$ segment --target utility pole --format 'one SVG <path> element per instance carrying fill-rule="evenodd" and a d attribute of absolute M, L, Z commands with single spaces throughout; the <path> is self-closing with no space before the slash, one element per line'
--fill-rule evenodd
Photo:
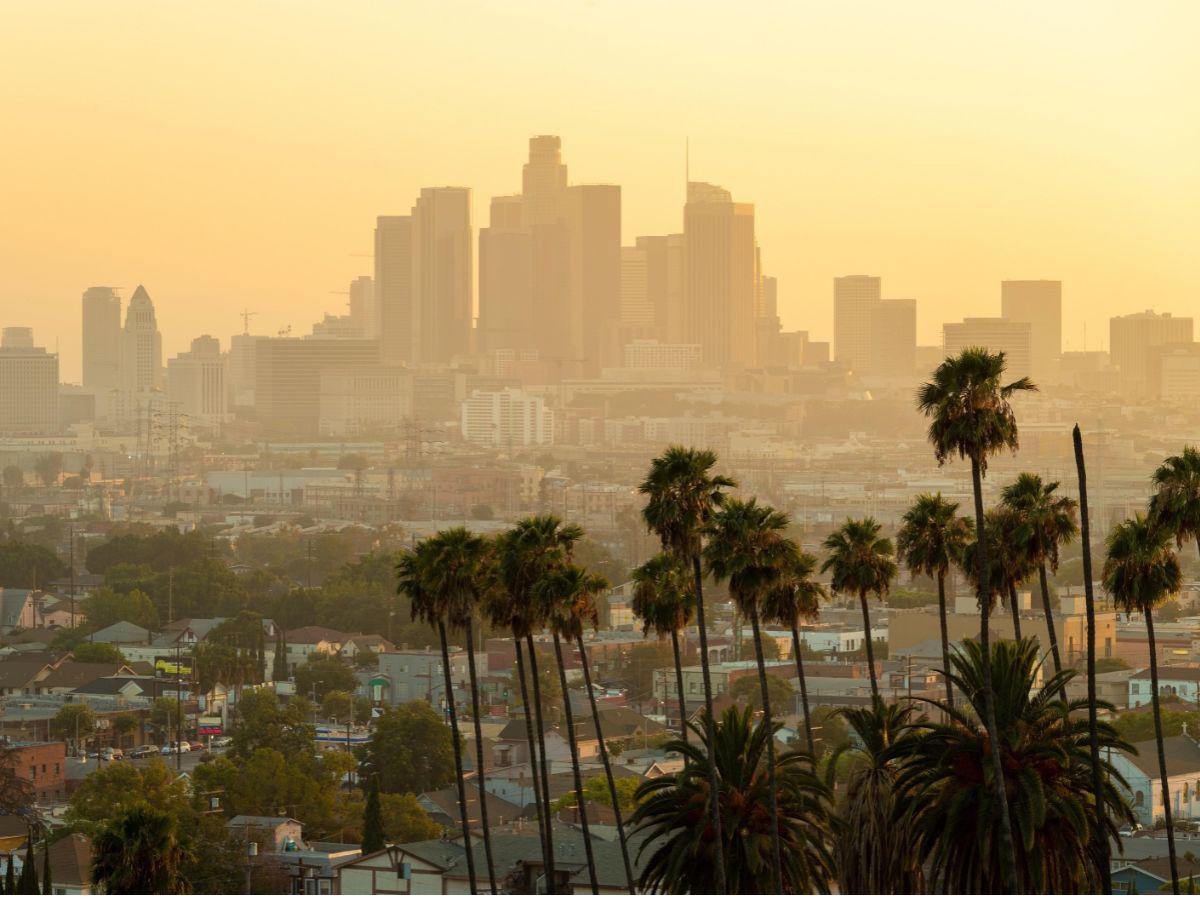
<path fill-rule="evenodd" d="M 182 713 L 181 706 L 181 694 L 182 686 L 180 652 L 180 640 L 182 635 L 178 632 L 175 644 L 176 654 L 176 755 L 177 772 L 181 770 Z"/>
<path fill-rule="evenodd" d="M 72 523 L 69 527 L 69 575 L 70 579 L 69 586 L 71 625 L 73 631 L 76 627 L 76 599 L 75 576 L 75 567 L 74 550 L 75 546 L 74 535 L 74 527 Z"/>

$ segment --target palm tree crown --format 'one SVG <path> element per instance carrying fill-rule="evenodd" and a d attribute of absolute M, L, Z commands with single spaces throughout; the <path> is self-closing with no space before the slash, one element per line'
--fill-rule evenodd
<path fill-rule="evenodd" d="M 1002 493 L 1002 504 L 1015 513 L 1013 533 L 1013 543 L 1021 547 L 1023 555 L 1035 566 L 1045 563 L 1051 572 L 1057 572 L 1059 564 L 1059 547 L 1072 541 L 1078 533 L 1077 511 L 1078 505 L 1074 499 L 1056 495 L 1059 485 L 1058 481 L 1044 482 L 1038 474 L 1021 473 L 1015 482 L 1005 487 Z"/>
<path fill-rule="evenodd" d="M 921 387 L 918 393 L 918 408 L 931 419 L 928 436 L 940 464 L 956 453 L 960 458 L 977 460 L 982 472 L 986 472 L 988 455 L 1003 449 L 1016 450 L 1018 443 L 1016 420 L 1010 402 L 1015 393 L 1037 389 L 1030 379 L 1022 378 L 1006 385 L 1001 383 L 1006 363 L 1004 352 L 992 353 L 982 348 L 967 348 L 956 357 L 944 361 L 933 374 L 932 380 Z"/>
<path fill-rule="evenodd" d="M 631 577 L 634 585 L 631 606 L 631 612 L 642 621 L 644 633 L 649 635 L 652 631 L 661 638 L 686 629 L 694 614 L 694 598 L 690 588 L 690 577 L 674 554 L 663 552 L 652 557 L 632 572 Z"/>
<path fill-rule="evenodd" d="M 1117 607 L 1127 613 L 1144 613 L 1155 608 L 1181 589 L 1182 573 L 1178 558 L 1171 546 L 1172 534 L 1143 515 L 1139 514 L 1116 526 L 1107 541 L 1107 554 L 1102 577 L 1105 589 Z"/>
<path fill-rule="evenodd" d="M 1168 457 L 1155 471 L 1153 477 L 1154 492 L 1150 502 L 1150 517 L 1174 534 L 1179 545 L 1189 539 L 1200 541 L 1200 453 L 1195 446 L 1186 446 L 1181 454 Z"/>
<path fill-rule="evenodd" d="M 726 491 L 735 486 L 735 482 L 724 476 L 710 474 L 717 461 L 716 454 L 709 450 L 699 450 L 676 445 L 668 448 L 662 456 L 653 460 L 650 471 L 638 490 L 649 498 L 642 514 L 648 527 L 659 535 L 664 547 L 672 550 L 685 560 L 699 551 L 700 531 L 716 508 L 723 502 Z"/>
<path fill-rule="evenodd" d="M 998 600 L 1007 600 L 1011 592 L 1031 574 L 1034 567 L 1013 539 L 1016 525 L 1014 512 L 1000 506 L 985 513 L 985 529 L 988 601 L 994 606 Z M 981 590 L 977 539 L 971 539 L 961 549 L 960 566 L 978 594 Z"/>
<path fill-rule="evenodd" d="M 782 566 L 799 553 L 798 545 L 782 533 L 788 525 L 788 517 L 768 506 L 760 506 L 753 497 L 748 501 L 729 499 L 716 511 L 705 531 L 708 539 L 704 554 L 709 573 L 718 581 L 728 580 L 730 595 L 746 617 L 758 610 L 763 597 L 778 585 Z"/>
<path fill-rule="evenodd" d="M 819 613 L 820 602 L 828 600 L 829 593 L 825 586 L 816 580 L 817 559 L 809 553 L 798 552 L 789 556 L 779 570 L 778 575 L 772 587 L 763 597 L 761 606 L 763 618 L 790 627 L 805 621 L 815 620 Z"/>
<path fill-rule="evenodd" d="M 945 499 L 940 492 L 936 494 L 920 494 L 903 516 L 903 524 L 897 534 L 897 552 L 910 572 L 930 577 L 945 576 L 952 565 L 960 560 L 964 546 L 969 540 L 973 527 L 971 519 L 957 516 L 959 504 Z"/>
<path fill-rule="evenodd" d="M 874 518 L 868 517 L 860 520 L 848 519 L 841 527 L 826 538 L 822 544 L 828 555 L 820 570 L 831 573 L 831 587 L 835 592 L 861 596 L 872 594 L 881 599 L 886 595 L 897 572 L 892 541 L 880 536 L 881 526 Z"/>

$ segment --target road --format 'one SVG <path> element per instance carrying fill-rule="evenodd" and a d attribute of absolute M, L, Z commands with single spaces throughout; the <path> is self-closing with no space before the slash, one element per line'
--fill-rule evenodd
<path fill-rule="evenodd" d="M 98 769 L 113 764 L 108 762 L 103 762 L 90 755 L 87 761 L 83 762 L 76 758 L 68 758 L 66 762 L 66 776 L 68 780 L 81 780 Z M 198 751 L 185 752 L 180 755 L 180 770 L 189 774 L 200 762 L 203 751 Z M 169 756 L 157 756 L 140 759 L 125 759 L 135 766 L 143 767 L 150 764 L 151 760 L 159 760 L 174 770 L 176 766 L 176 758 L 174 753 Z M 214 755 L 220 755 L 225 750 L 216 749 L 208 751 Z"/>

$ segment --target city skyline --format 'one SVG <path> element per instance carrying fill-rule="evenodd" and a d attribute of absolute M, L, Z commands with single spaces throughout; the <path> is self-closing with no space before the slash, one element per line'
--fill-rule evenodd
<path fill-rule="evenodd" d="M 145 19 L 137 63 L 120 57 L 83 79 L 70 67 L 53 72 L 37 49 L 53 38 L 65 54 L 79 56 L 88 35 L 125 27 L 125 11 L 77 9 L 77 26 L 63 33 L 33 6 L 11 10 L 27 41 L 7 47 L 7 63 L 31 89 L 9 113 L 18 168 L 0 238 L 1 302 L 62 356 L 64 380 L 79 381 L 78 296 L 88 285 L 146 285 L 156 299 L 166 358 L 185 351 L 194 336 L 237 334 L 243 308 L 258 311 L 255 330 L 269 334 L 343 311 L 335 296 L 370 270 L 373 226 L 378 215 L 406 212 L 426 185 L 468 186 L 475 234 L 487 220 L 491 197 L 516 193 L 529 134 L 559 134 L 573 182 L 621 185 L 622 241 L 682 231 L 686 142 L 692 180 L 716 183 L 755 208 L 755 233 L 778 291 L 782 327 L 832 339 L 831 281 L 838 274 L 874 274 L 887 280 L 889 296 L 917 299 L 917 341 L 933 344 L 944 321 L 998 315 L 997 281 L 1043 279 L 1063 281 L 1063 348 L 1072 349 L 1107 347 L 1107 318 L 1150 307 L 1186 316 L 1196 312 L 1196 279 L 1189 262 L 1196 236 L 1193 98 L 1186 91 L 1196 64 L 1180 43 L 1195 12 L 1181 5 L 1144 18 L 1084 5 L 950 16 L 870 7 L 870 15 L 772 7 L 741 23 L 705 7 L 681 18 L 670 3 L 645 10 L 640 38 L 622 31 L 620 11 L 530 4 L 519 12 L 483 4 L 461 32 L 464 68 L 420 99 L 385 90 L 366 103 L 363 88 L 422 70 L 449 72 L 419 41 L 386 63 L 369 53 L 398 23 L 383 9 L 353 19 L 310 8 L 279 23 L 287 39 L 264 45 L 265 11 L 249 8 L 231 34 L 200 26 L 183 11 L 157 10 Z M 533 80 L 529 61 L 501 68 L 491 33 L 543 51 L 556 77 Z M 581 41 L 608 39 L 623 52 L 620 65 L 605 82 L 571 54 Z M 729 71 L 712 73 L 687 46 L 721 38 L 730 46 Z M 414 6 L 404 24 L 444 37 L 432 10 Z M 893 45 L 887 32 L 900 14 L 908 17 L 909 45 Z M 339 79 L 320 81 L 313 63 L 329 54 Z M 442 89 L 459 104 L 454 121 L 432 101 Z M 666 47 L 650 39 L 670 27 L 681 32 Z M 1014 74 L 1010 60 L 1023 52 L 1030 63 Z M 485 112 L 504 95 L 504 118 Z"/>

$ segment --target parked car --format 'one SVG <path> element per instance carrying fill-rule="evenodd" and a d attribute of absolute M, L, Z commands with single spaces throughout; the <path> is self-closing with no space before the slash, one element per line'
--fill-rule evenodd
<path fill-rule="evenodd" d="M 105 747 L 100 750 L 98 754 L 100 759 L 106 762 L 110 762 L 123 759 L 124 757 L 123 751 L 119 748 Z"/>
<path fill-rule="evenodd" d="M 226 736 L 220 736 L 212 739 L 210 746 L 213 748 L 225 748 L 231 746 L 233 742 L 233 738 Z"/>
<path fill-rule="evenodd" d="M 130 758 L 137 759 L 146 758 L 159 755 L 160 751 L 158 747 L 153 745 L 144 745 L 133 749 L 129 754 Z"/>

